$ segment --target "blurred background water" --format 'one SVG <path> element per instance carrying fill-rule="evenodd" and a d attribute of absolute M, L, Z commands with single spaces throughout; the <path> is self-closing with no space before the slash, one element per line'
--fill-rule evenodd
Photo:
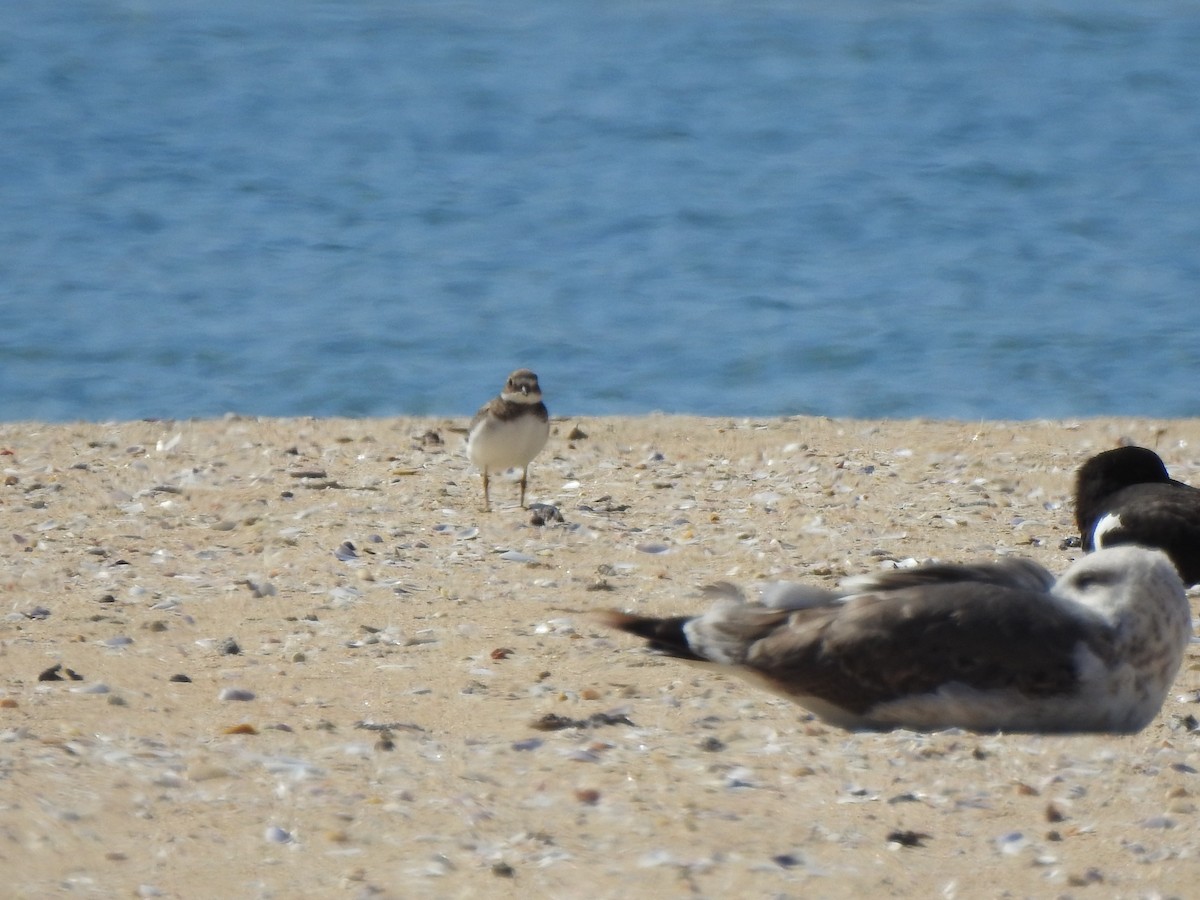
<path fill-rule="evenodd" d="M 834 4 L 804 0 L 514 0 L 419 2 L 372 0 L 57 0 L 0 6 L 0 419 L 99 420 L 157 416 L 470 414 L 519 365 L 538 371 L 552 412 L 1002 418 L 1112 414 L 1200 416 L 1200 5 L 1190 2 L 858 0 Z"/>

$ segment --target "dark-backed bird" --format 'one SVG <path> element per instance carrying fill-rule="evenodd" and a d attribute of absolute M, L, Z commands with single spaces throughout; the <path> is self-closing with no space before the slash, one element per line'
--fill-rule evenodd
<path fill-rule="evenodd" d="M 756 601 L 747 602 L 739 589 L 725 583 L 706 589 L 719 601 L 702 615 L 657 618 L 612 611 L 602 614 L 605 624 L 646 639 L 656 652 L 733 671 L 788 698 L 834 725 L 849 729 L 931 730 L 954 727 L 983 732 L 1137 732 L 1156 717 L 1178 670 L 1191 634 L 1190 611 L 1182 582 L 1168 559 L 1159 551 L 1129 546 L 1102 550 L 1077 560 L 1057 579 L 1031 560 L 1015 559 L 976 565 L 937 564 L 851 579 L 835 591 L 782 582 L 763 586 Z"/>
<path fill-rule="evenodd" d="M 1162 459 L 1153 450 L 1135 446 L 1125 446 L 1101 452 L 1089 459 L 1078 469 L 1075 494 L 1076 520 L 1083 548 L 1088 551 L 1121 544 L 1135 544 L 1160 549 L 1171 558 L 1186 585 L 1200 584 L 1200 490 L 1170 477 Z"/>
<path fill-rule="evenodd" d="M 518 369 L 510 374 L 501 393 L 479 409 L 468 428 L 467 451 L 470 461 L 481 470 L 485 509 L 490 509 L 489 482 L 491 472 L 520 467 L 520 505 L 524 508 L 529 463 L 541 452 L 548 440 L 549 426 L 548 414 L 536 374 L 527 369 Z"/>

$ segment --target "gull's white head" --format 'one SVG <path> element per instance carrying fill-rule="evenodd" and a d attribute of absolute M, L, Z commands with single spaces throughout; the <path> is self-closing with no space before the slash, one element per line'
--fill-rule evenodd
<path fill-rule="evenodd" d="M 1057 581 L 1052 591 L 1055 596 L 1081 605 L 1103 618 L 1114 630 L 1117 652 L 1134 667 L 1152 675 L 1165 691 L 1175 677 L 1192 634 L 1191 615 L 1185 587 L 1169 558 L 1160 551 L 1133 545 L 1122 545 L 1097 551 L 1075 562 Z"/>

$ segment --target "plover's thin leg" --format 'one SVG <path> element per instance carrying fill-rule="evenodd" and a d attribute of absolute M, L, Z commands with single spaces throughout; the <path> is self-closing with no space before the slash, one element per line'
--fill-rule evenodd
<path fill-rule="evenodd" d="M 522 474 L 520 482 L 520 504 L 521 508 L 526 508 L 525 503 L 525 499 L 528 467 L 527 465 L 522 468 Z"/>
<path fill-rule="evenodd" d="M 490 511 L 489 484 L 489 475 L 488 470 L 485 466 L 482 470 L 482 479 L 484 498 L 484 511 Z"/>

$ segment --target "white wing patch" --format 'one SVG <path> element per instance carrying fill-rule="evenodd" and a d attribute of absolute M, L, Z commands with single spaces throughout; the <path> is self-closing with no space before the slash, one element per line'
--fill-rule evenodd
<path fill-rule="evenodd" d="M 1122 527 L 1122 523 L 1119 515 L 1114 513 L 1108 513 L 1101 517 L 1097 522 L 1093 530 L 1092 539 L 1094 548 L 1098 550 L 1104 547 L 1103 537 L 1107 534 Z"/>

